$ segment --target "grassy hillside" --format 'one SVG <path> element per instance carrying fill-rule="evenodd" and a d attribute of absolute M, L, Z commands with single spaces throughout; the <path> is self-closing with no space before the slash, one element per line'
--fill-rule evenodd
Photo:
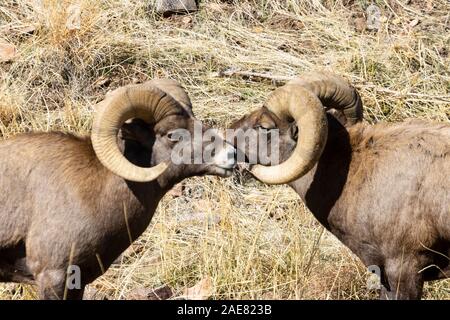
<path fill-rule="evenodd" d="M 0 137 L 7 138 L 20 132 L 35 130 L 45 131 L 57 129 L 80 133 L 89 133 L 94 105 L 110 90 L 122 85 L 160 77 L 169 77 L 180 81 L 190 94 L 197 117 L 210 124 L 223 127 L 260 105 L 272 90 L 283 82 L 253 76 L 229 75 L 233 71 L 262 73 L 278 77 L 289 77 L 314 69 L 331 70 L 349 79 L 360 91 L 365 107 L 365 120 L 371 123 L 400 121 L 410 117 L 450 121 L 450 3 L 446 0 L 375 0 L 382 13 L 378 30 L 366 30 L 364 16 L 366 8 L 373 1 L 359 0 L 238 0 L 232 1 L 202 0 L 197 14 L 161 18 L 154 13 L 145 0 L 3 0 L 0 4 L 0 43 L 13 44 L 18 51 L 5 62 L 0 62 Z M 375 293 L 366 289 L 367 272 L 357 258 L 321 226 L 304 207 L 295 193 L 285 186 L 267 186 L 250 179 L 209 177 L 185 180 L 183 188 L 163 199 L 148 230 L 107 273 L 90 286 L 110 299 L 122 299 L 140 287 L 155 288 L 168 284 L 180 296 L 184 289 L 206 279 L 211 281 L 210 298 L 317 299 L 366 299 L 375 297 Z M 32 286 L 0 285 L 0 299 L 31 299 L 37 297 Z M 450 299 L 450 280 L 426 284 L 425 299 Z M 81 28 L 66 27 L 69 15 L 67 9 L 72 4 L 79 4 L 81 9 Z"/>

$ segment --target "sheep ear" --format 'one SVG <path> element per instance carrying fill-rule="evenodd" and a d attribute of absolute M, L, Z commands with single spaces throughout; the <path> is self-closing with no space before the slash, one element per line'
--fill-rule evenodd
<path fill-rule="evenodd" d="M 346 126 L 347 122 L 347 120 L 345 114 L 340 110 L 333 109 L 329 109 L 328 111 L 327 109 L 327 114 L 328 114 L 334 117 L 342 126 Z"/>
<path fill-rule="evenodd" d="M 289 130 L 290 135 L 293 140 L 297 141 L 298 137 L 299 129 L 295 122 L 291 124 Z"/>
<path fill-rule="evenodd" d="M 151 139 L 150 138 L 151 133 L 153 130 L 153 126 L 146 123 L 142 120 L 138 119 L 134 119 L 130 122 L 125 122 L 119 131 L 120 138 L 123 140 L 134 141 L 138 142 L 143 145 L 147 145 Z"/>
<path fill-rule="evenodd" d="M 124 123 L 119 131 L 119 137 L 123 140 L 127 140 L 138 141 L 138 139 L 136 135 L 134 133 L 133 126 L 132 124 Z"/>

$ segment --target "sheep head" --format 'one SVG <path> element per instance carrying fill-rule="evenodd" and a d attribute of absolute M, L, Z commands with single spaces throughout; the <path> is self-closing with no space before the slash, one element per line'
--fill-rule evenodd
<path fill-rule="evenodd" d="M 195 136 L 203 133 L 209 129 L 194 117 L 190 100 L 186 92 L 176 81 L 164 79 L 150 81 L 143 84 L 126 86 L 115 90 L 106 96 L 97 108 L 97 112 L 94 120 L 91 138 L 94 149 L 99 160 L 104 166 L 117 175 L 129 181 L 146 182 L 158 179 L 165 180 L 180 180 L 193 175 L 213 174 L 221 176 L 229 176 L 235 164 L 234 153 L 235 149 L 223 139 L 222 135 L 217 131 L 214 144 L 216 148 L 209 161 L 195 161 L 196 152 L 202 155 L 205 148 L 211 142 Z M 192 151 L 188 158 L 184 157 L 182 162 L 173 161 L 177 150 Z M 122 152 L 119 147 L 117 138 L 119 131 L 128 148 Z"/>
<path fill-rule="evenodd" d="M 276 143 L 270 138 L 276 129 L 280 159 L 286 159 L 280 163 L 265 163 L 260 159 L 259 144 L 254 148 L 250 148 L 245 140 L 238 141 L 233 135 L 233 144 L 248 157 L 253 154 L 258 161 L 250 170 L 253 175 L 261 181 L 270 184 L 282 184 L 291 182 L 301 177 L 311 170 L 318 161 L 326 144 L 328 129 L 326 112 L 333 109 L 334 113 L 343 115 L 343 124 L 350 126 L 362 120 L 362 104 L 358 92 L 343 79 L 335 75 L 318 72 L 306 74 L 289 82 L 284 86 L 277 89 L 270 95 L 263 107 L 245 116 L 231 125 L 232 129 L 253 130 L 259 137 L 256 141 L 267 141 L 267 143 Z M 265 136 L 262 140 L 261 135 Z"/>

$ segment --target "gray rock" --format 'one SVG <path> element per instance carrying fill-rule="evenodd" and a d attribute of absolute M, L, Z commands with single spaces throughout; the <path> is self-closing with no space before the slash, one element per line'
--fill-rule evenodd
<path fill-rule="evenodd" d="M 153 289 L 149 288 L 141 287 L 133 290 L 127 295 L 126 299 L 129 300 L 166 300 L 172 297 L 173 293 L 172 289 L 168 286 L 165 285 L 158 288 Z"/>
<path fill-rule="evenodd" d="M 109 298 L 107 294 L 99 291 L 95 287 L 88 285 L 87 287 L 86 285 L 85 291 L 83 296 L 83 300 L 109 300 Z"/>
<path fill-rule="evenodd" d="M 367 7 L 366 11 L 367 19 L 367 23 L 366 28 L 369 30 L 377 31 L 380 29 L 381 25 L 381 11 L 379 7 L 373 4 L 372 4 Z"/>
<path fill-rule="evenodd" d="M 197 7 L 196 2 L 195 0 L 156 0 L 156 11 L 161 14 L 166 15 L 172 13 L 187 13 L 195 11 L 197 11 Z"/>

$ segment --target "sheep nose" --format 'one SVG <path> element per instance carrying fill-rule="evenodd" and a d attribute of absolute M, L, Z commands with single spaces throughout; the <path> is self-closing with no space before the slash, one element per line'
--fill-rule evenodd
<path fill-rule="evenodd" d="M 218 153 L 216 155 L 214 160 L 215 164 L 225 169 L 234 169 L 237 163 L 236 150 L 233 145 L 230 144 L 226 142 L 222 150 Z"/>
<path fill-rule="evenodd" d="M 228 152 L 228 159 L 233 162 L 234 166 L 236 166 L 237 162 L 237 149 L 231 144 L 227 142 Z"/>
<path fill-rule="evenodd" d="M 235 147 L 231 144 L 227 142 L 226 142 L 225 146 L 226 150 L 226 162 L 228 166 L 233 168 L 236 166 L 237 162 L 237 152 Z"/>

